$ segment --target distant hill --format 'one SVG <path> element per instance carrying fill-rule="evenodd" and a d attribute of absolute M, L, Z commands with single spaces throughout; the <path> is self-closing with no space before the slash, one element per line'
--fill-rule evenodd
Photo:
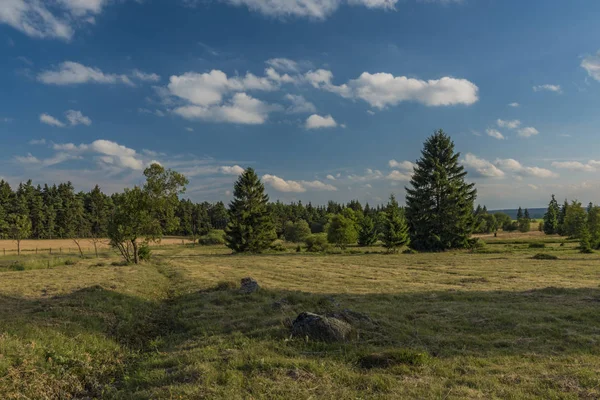
<path fill-rule="evenodd" d="M 547 210 L 547 208 L 529 208 L 530 217 L 533 219 L 542 219 Z M 488 211 L 490 213 L 502 212 L 508 215 L 513 219 L 517 219 L 517 215 L 518 209 L 506 209 L 502 210 L 498 210 Z"/>

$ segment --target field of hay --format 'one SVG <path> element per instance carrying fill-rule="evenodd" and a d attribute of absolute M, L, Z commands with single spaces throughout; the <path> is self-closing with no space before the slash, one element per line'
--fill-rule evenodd
<path fill-rule="evenodd" d="M 106 252 L 99 258 L 79 259 L 45 255 L 0 258 L 0 399 L 59 399 L 80 398 L 127 399 L 389 399 L 491 399 L 495 398 L 542 399 L 600 398 L 600 255 L 579 253 L 575 244 L 556 237 L 513 234 L 489 239 L 488 245 L 474 253 L 465 251 L 431 254 L 386 254 L 378 247 L 323 254 L 297 253 L 291 245 L 287 252 L 258 255 L 231 255 L 227 248 L 173 245 L 154 248 L 152 261 L 136 266 L 121 265 L 112 252 Z M 328 343 L 290 336 L 290 322 L 303 310 L 323 314 L 351 311 L 363 317 L 352 323 L 355 334 L 348 342 Z M 253 276 L 261 286 L 261 291 L 247 296 L 237 291 L 241 277 Z M 536 253 L 555 255 L 557 260 L 533 260 Z M 27 268 L 10 268 L 15 261 Z"/>

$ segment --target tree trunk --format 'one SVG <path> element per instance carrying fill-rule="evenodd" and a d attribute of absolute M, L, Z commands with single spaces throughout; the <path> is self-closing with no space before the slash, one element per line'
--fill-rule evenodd
<path fill-rule="evenodd" d="M 18 254 L 19 257 L 21 253 L 20 252 L 20 244 L 21 240 L 17 240 Z"/>
<path fill-rule="evenodd" d="M 135 239 L 131 241 L 133 249 L 134 262 L 135 264 L 139 264 L 138 249 L 138 245 L 136 240 Z"/>

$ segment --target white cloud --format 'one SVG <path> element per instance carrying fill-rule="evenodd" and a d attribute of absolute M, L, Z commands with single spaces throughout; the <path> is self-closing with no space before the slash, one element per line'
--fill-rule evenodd
<path fill-rule="evenodd" d="M 176 108 L 173 112 L 187 119 L 195 119 L 216 122 L 224 122 L 242 124 L 264 124 L 268 118 L 270 112 L 281 110 L 281 106 L 267 104 L 244 93 L 236 93 L 230 101 L 222 105 L 200 106 L 202 105 L 189 105 Z"/>
<path fill-rule="evenodd" d="M 516 108 L 520 107 L 520 104 L 518 102 L 514 102 L 507 105 L 510 107 Z"/>
<path fill-rule="evenodd" d="M 297 62 L 286 58 L 273 58 L 266 61 L 266 64 L 270 66 L 276 70 L 286 72 L 299 72 L 301 66 Z"/>
<path fill-rule="evenodd" d="M 345 98 L 362 99 L 374 107 L 381 109 L 398 104 L 404 101 L 415 101 L 428 106 L 445 106 L 461 104 L 470 105 L 478 101 L 478 87 L 474 84 L 467 80 L 448 77 L 427 81 L 401 76 L 396 77 L 388 73 L 378 73 L 372 74 L 364 71 L 357 79 L 351 80 L 346 84 L 337 86 L 332 83 L 333 75 L 331 71 L 320 69 L 305 74 L 305 80 L 316 88 L 335 93 Z"/>
<path fill-rule="evenodd" d="M 509 121 L 500 119 L 497 120 L 497 125 L 502 128 L 514 129 L 518 128 L 521 124 L 521 120 L 513 120 Z"/>
<path fill-rule="evenodd" d="M 600 166 L 600 161 L 590 160 L 588 163 L 584 164 L 580 162 L 575 161 L 557 162 L 552 162 L 552 166 L 556 168 L 569 170 L 574 171 L 593 172 L 597 171 L 597 167 Z"/>
<path fill-rule="evenodd" d="M 223 166 L 219 167 L 219 171 L 223 174 L 228 175 L 233 175 L 237 176 L 243 173 L 244 172 L 244 168 L 243 168 L 238 165 L 233 165 L 235 166 Z"/>
<path fill-rule="evenodd" d="M 262 178 L 262 180 L 276 190 L 282 192 L 289 192 L 302 193 L 307 190 L 298 182 L 290 180 L 287 181 L 283 179 L 273 175 L 266 174 Z"/>
<path fill-rule="evenodd" d="M 545 91 L 549 91 L 558 93 L 562 93 L 562 89 L 560 85 L 546 84 L 542 85 L 538 85 L 533 87 L 534 92 Z"/>
<path fill-rule="evenodd" d="M 396 181 L 403 181 L 407 182 L 411 180 L 412 176 L 412 175 L 408 173 L 404 173 L 396 170 L 393 170 L 391 173 L 386 176 L 386 179 Z"/>
<path fill-rule="evenodd" d="M 45 113 L 41 114 L 39 118 L 42 123 L 53 126 L 58 127 L 63 127 L 67 126 L 65 124 L 49 114 Z"/>
<path fill-rule="evenodd" d="M 496 165 L 501 168 L 515 173 L 517 176 L 524 177 L 549 178 L 555 178 L 559 175 L 547 169 L 536 167 L 526 167 L 516 160 L 512 159 L 497 159 L 495 162 Z"/>
<path fill-rule="evenodd" d="M 390 168 L 398 168 L 405 171 L 411 172 L 414 170 L 415 164 L 409 161 L 405 161 L 399 162 L 395 160 L 389 160 L 388 164 Z"/>
<path fill-rule="evenodd" d="M 285 99 L 289 101 L 293 104 L 285 110 L 286 112 L 291 114 L 312 113 L 316 113 L 316 107 L 312 103 L 308 101 L 301 95 L 286 94 Z"/>
<path fill-rule="evenodd" d="M 30 153 L 28 153 L 27 156 L 16 156 L 15 159 L 18 162 L 24 164 L 37 164 L 41 163 L 41 161 Z"/>
<path fill-rule="evenodd" d="M 61 162 L 70 158 L 77 157 L 82 154 L 87 153 L 96 154 L 96 160 L 102 164 L 121 168 L 137 170 L 142 170 L 145 164 L 134 149 L 129 148 L 112 141 L 100 139 L 88 144 L 84 144 L 76 145 L 72 143 L 53 144 L 52 148 L 60 152 L 67 157 L 58 161 Z"/>
<path fill-rule="evenodd" d="M 330 174 L 325 177 L 329 180 L 335 181 L 337 179 L 332 175 Z"/>
<path fill-rule="evenodd" d="M 136 79 L 141 81 L 148 82 L 156 82 L 160 81 L 160 76 L 154 73 L 146 73 L 135 69 L 134 71 L 133 69 L 131 76 Z"/>
<path fill-rule="evenodd" d="M 600 51 L 594 56 L 587 56 L 582 60 L 581 67 L 585 69 L 589 75 L 589 76 L 598 81 L 600 81 Z"/>
<path fill-rule="evenodd" d="M 33 139 L 28 142 L 28 144 L 33 145 L 44 145 L 46 144 L 46 140 L 42 138 L 43 139 Z"/>
<path fill-rule="evenodd" d="M 316 114 L 313 114 L 307 118 L 305 125 L 306 129 L 310 129 L 331 128 L 336 127 L 338 124 L 330 114 L 324 117 Z"/>
<path fill-rule="evenodd" d="M 369 168 L 365 170 L 365 174 L 363 175 L 349 175 L 348 178 L 349 179 L 356 182 L 368 182 L 378 180 L 380 180 L 384 178 L 384 176 L 382 172 L 378 170 L 374 170 Z"/>
<path fill-rule="evenodd" d="M 491 128 L 487 129 L 486 130 L 486 134 L 489 136 L 499 140 L 504 140 L 505 138 L 502 133 L 495 129 Z"/>
<path fill-rule="evenodd" d="M 93 123 L 92 122 L 90 118 L 84 115 L 83 115 L 81 111 L 72 110 L 68 110 L 66 113 L 66 117 L 69 122 L 71 126 L 75 126 L 81 124 L 88 126 L 89 126 Z"/>
<path fill-rule="evenodd" d="M 4 0 L 0 8 L 0 23 L 7 24 L 16 29 L 31 37 L 38 38 L 56 38 L 66 40 L 70 40 L 74 33 L 72 28 L 67 21 L 56 17 L 46 6 L 43 2 L 27 0 Z"/>
<path fill-rule="evenodd" d="M 305 187 L 317 190 L 324 191 L 337 191 L 336 187 L 330 184 L 327 184 L 317 180 L 313 180 L 315 181 L 301 181 L 301 184 Z"/>
<path fill-rule="evenodd" d="M 186 127 L 185 130 L 189 132 L 193 132 L 194 130 L 194 129 L 190 127 Z"/>
<path fill-rule="evenodd" d="M 518 132 L 518 136 L 526 138 L 540 134 L 539 133 L 539 132 L 536 128 L 532 127 L 524 127 L 526 128 L 519 129 Z"/>
<path fill-rule="evenodd" d="M 88 83 L 109 84 L 123 83 L 129 85 L 134 85 L 126 75 L 108 74 L 103 73 L 100 69 L 92 67 L 88 67 L 76 62 L 66 61 L 59 65 L 58 69 L 43 71 L 37 76 L 38 80 L 46 84 L 63 85 L 68 85 Z"/>
<path fill-rule="evenodd" d="M 484 159 L 478 157 L 471 153 L 467 153 L 464 158 L 461 162 L 466 168 L 480 177 L 497 178 L 501 178 L 505 176 L 505 173 L 490 162 Z"/>
<path fill-rule="evenodd" d="M 359 6 L 363 6 L 372 9 L 376 8 L 381 9 L 393 10 L 398 0 L 220 0 L 236 6 L 245 6 L 252 11 L 258 12 L 267 16 L 278 17 L 300 17 L 323 20 L 335 12 L 340 6 L 345 4 Z"/>

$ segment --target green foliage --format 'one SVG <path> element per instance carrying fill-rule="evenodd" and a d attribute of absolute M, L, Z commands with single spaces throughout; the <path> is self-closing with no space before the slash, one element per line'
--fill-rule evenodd
<path fill-rule="evenodd" d="M 305 241 L 306 248 L 308 252 L 324 252 L 328 250 L 329 244 L 327 238 L 327 236 L 324 232 L 319 234 L 313 234 L 308 236 Z"/>
<path fill-rule="evenodd" d="M 359 224 L 358 233 L 358 244 L 363 247 L 370 246 L 376 243 L 378 236 L 378 232 L 375 224 L 373 220 L 370 216 L 366 215 L 362 219 Z"/>
<path fill-rule="evenodd" d="M 562 228 L 562 234 L 571 238 L 580 238 L 583 232 L 586 227 L 586 221 L 587 217 L 586 212 L 582 206 L 580 202 L 574 200 L 567 208 Z"/>
<path fill-rule="evenodd" d="M 352 217 L 354 213 L 349 209 L 345 209 L 347 217 L 342 214 L 331 215 L 327 230 L 327 238 L 328 242 L 344 250 L 348 245 L 357 243 L 358 237 L 358 233 L 356 227 L 356 223 Z"/>
<path fill-rule="evenodd" d="M 555 198 L 554 194 L 553 194 L 546 213 L 544 216 L 544 220 L 543 229 L 544 233 L 550 235 L 558 233 L 560 208 Z"/>
<path fill-rule="evenodd" d="M 600 207 L 592 205 L 592 206 L 588 208 L 587 217 L 587 229 L 590 236 L 590 244 L 592 248 L 597 249 L 600 247 Z"/>
<path fill-rule="evenodd" d="M 152 253 L 150 246 L 146 243 L 144 243 L 140 245 L 138 252 L 139 260 L 142 261 L 148 261 L 151 259 Z"/>
<path fill-rule="evenodd" d="M 17 242 L 18 248 L 18 253 L 20 256 L 20 242 L 24 239 L 29 238 L 32 232 L 32 226 L 31 221 L 27 215 L 13 214 L 8 216 L 8 233 L 9 237 Z"/>
<path fill-rule="evenodd" d="M 557 233 L 561 235 L 562 236 L 567 236 L 565 222 L 567 213 L 569 208 L 569 204 L 566 198 L 562 206 L 558 215 L 558 224 Z"/>
<path fill-rule="evenodd" d="M 274 241 L 273 241 L 269 248 L 271 250 L 277 252 L 286 252 L 287 250 L 283 241 L 281 240 L 276 240 Z"/>
<path fill-rule="evenodd" d="M 234 186 L 234 199 L 231 203 L 229 209 L 230 220 L 226 230 L 226 245 L 236 253 L 248 252 L 253 253 L 260 253 L 268 249 L 276 237 L 272 216 L 267 206 L 269 198 L 264 192 L 264 186 L 252 168 L 248 168 L 240 176 Z"/>
<path fill-rule="evenodd" d="M 546 246 L 546 244 L 545 243 L 537 242 L 531 242 L 528 247 L 534 249 L 545 248 Z"/>
<path fill-rule="evenodd" d="M 225 245 L 225 231 L 221 230 L 212 230 L 212 231 L 198 239 L 198 243 L 201 245 Z"/>
<path fill-rule="evenodd" d="M 408 227 L 405 219 L 403 210 L 401 210 L 393 194 L 392 193 L 384 214 L 385 218 L 381 238 L 383 245 L 390 253 L 394 253 L 398 251 L 398 249 L 410 243 L 408 232 Z"/>
<path fill-rule="evenodd" d="M 307 236 L 311 235 L 311 230 L 309 226 L 307 221 L 303 220 L 299 220 L 295 222 L 290 221 L 286 222 L 284 230 L 284 236 L 286 241 L 296 243 L 304 242 Z"/>
<path fill-rule="evenodd" d="M 518 230 L 523 233 L 529 232 L 531 228 L 531 221 L 528 210 L 526 208 L 524 215 L 522 212 L 521 217 L 518 217 L 517 222 L 518 226 Z M 519 211 L 521 211 L 521 208 L 519 208 Z"/>
<path fill-rule="evenodd" d="M 467 173 L 459 162 L 460 153 L 455 153 L 453 141 L 441 129 L 426 140 L 422 153 L 422 157 L 417 162 L 411 182 L 411 188 L 406 188 L 406 217 L 408 221 L 410 232 L 411 246 L 417 250 L 432 251 L 440 251 L 456 248 L 464 248 L 473 230 L 474 221 L 473 214 L 473 208 L 476 195 L 474 184 L 469 184 L 464 181 Z"/>
<path fill-rule="evenodd" d="M 498 212 L 494 214 L 498 228 L 499 227 L 500 229 L 500 227 L 505 231 L 511 230 L 510 229 L 511 224 L 512 226 L 512 220 L 510 216 L 506 214 L 501 212 Z"/>

